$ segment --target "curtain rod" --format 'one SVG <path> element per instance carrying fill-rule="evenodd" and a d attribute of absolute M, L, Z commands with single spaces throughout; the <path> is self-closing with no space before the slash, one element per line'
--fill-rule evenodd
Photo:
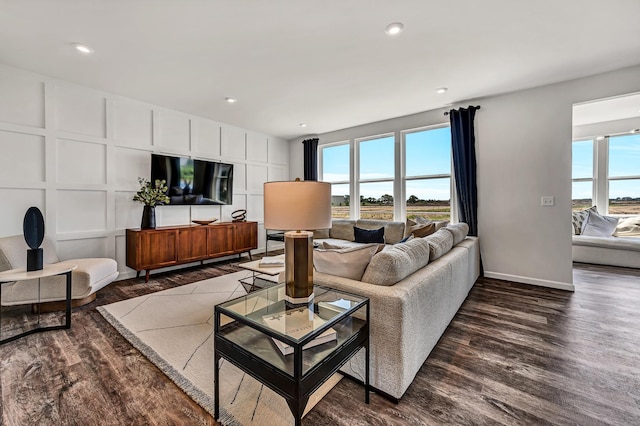
<path fill-rule="evenodd" d="M 482 108 L 479 106 L 475 107 L 472 107 L 478 110 Z M 445 116 L 449 115 L 449 113 L 450 112 L 446 111 L 444 113 Z"/>

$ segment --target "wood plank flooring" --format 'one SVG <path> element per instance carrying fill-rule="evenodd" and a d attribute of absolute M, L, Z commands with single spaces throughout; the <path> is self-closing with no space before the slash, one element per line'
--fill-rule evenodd
<path fill-rule="evenodd" d="M 344 379 L 303 420 L 304 425 L 406 425 L 471 424 L 538 425 L 640 425 L 640 270 L 574 264 L 575 293 L 483 278 L 476 285 L 401 401 L 396 405 L 373 393 L 369 405 L 364 405 L 362 387 Z M 96 310 L 97 306 L 236 271 L 236 261 L 225 261 L 153 276 L 146 285 L 143 278 L 119 281 L 100 291 L 96 301 L 73 312 L 72 330 L 37 334 L 0 346 L 0 372 L 2 425 L 211 425 L 217 422 L 183 393 L 112 328 Z"/>

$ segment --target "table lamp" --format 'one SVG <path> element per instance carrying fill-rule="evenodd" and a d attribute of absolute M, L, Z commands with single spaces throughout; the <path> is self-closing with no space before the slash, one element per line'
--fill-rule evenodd
<path fill-rule="evenodd" d="M 294 181 L 268 182 L 264 183 L 264 229 L 289 231 L 284 233 L 285 251 L 285 300 L 293 304 L 303 304 L 313 300 L 313 234 L 310 230 L 321 229 L 327 229 L 331 227 L 331 185 L 325 182 L 309 181 L 302 181 L 298 178 Z"/>

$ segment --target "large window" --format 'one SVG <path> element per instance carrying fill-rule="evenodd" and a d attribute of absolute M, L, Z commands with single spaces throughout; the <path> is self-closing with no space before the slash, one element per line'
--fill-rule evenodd
<path fill-rule="evenodd" d="M 350 218 L 350 147 L 349 143 L 341 143 L 343 144 L 332 145 L 321 147 L 321 161 L 322 181 L 331 183 L 332 207 L 332 218 Z"/>
<path fill-rule="evenodd" d="M 640 214 L 640 134 L 632 134 L 628 135 L 609 137 L 608 143 L 608 213 L 613 214 L 636 215 Z"/>
<path fill-rule="evenodd" d="M 640 215 L 640 134 L 627 134 L 618 136 L 602 137 L 592 140 L 572 142 L 572 202 L 574 210 L 581 210 L 596 204 L 601 214 L 620 215 Z"/>
<path fill-rule="evenodd" d="M 405 171 L 406 217 L 411 218 L 418 216 L 427 217 L 432 220 L 451 220 L 451 136 L 449 127 L 404 133 L 405 147 Z"/>
<path fill-rule="evenodd" d="M 395 141 L 393 136 L 386 136 L 373 139 L 357 141 L 359 152 L 359 168 L 358 185 L 360 201 L 360 218 L 367 219 L 375 219 L 394 220 L 394 195 L 395 167 Z"/>
<path fill-rule="evenodd" d="M 594 167 L 594 147 L 592 139 L 584 141 L 577 141 L 572 144 L 572 208 L 574 211 L 587 209 L 593 205 L 593 193 L 594 189 L 593 185 Z"/>

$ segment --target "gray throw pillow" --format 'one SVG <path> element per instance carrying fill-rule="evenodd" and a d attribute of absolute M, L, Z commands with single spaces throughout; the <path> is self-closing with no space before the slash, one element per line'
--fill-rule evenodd
<path fill-rule="evenodd" d="M 313 252 L 313 263 L 316 270 L 323 273 L 348 278 L 355 280 L 360 280 L 373 255 L 378 251 L 378 244 L 370 244 L 361 246 L 350 247 L 339 249 L 318 249 Z"/>
<path fill-rule="evenodd" d="M 593 211 L 589 211 L 588 215 L 583 224 L 581 232 L 584 236 L 607 237 L 612 236 L 616 229 L 618 222 L 618 218 L 607 216 L 603 216 Z"/>

